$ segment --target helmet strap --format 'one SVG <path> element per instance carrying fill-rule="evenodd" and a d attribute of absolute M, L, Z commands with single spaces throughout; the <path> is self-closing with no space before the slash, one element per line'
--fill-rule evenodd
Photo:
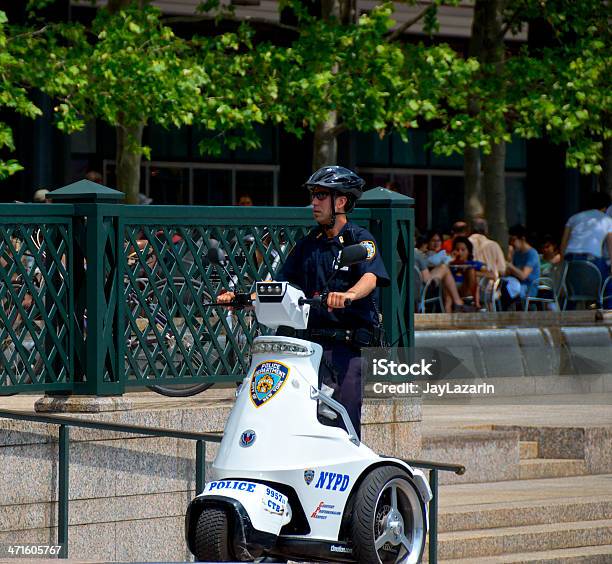
<path fill-rule="evenodd" d="M 336 215 L 337 215 L 335 210 L 336 200 L 336 194 L 334 190 L 330 191 L 331 199 L 331 216 L 330 223 L 328 224 L 323 226 L 325 230 L 330 230 L 334 228 L 335 227 L 336 219 Z"/>

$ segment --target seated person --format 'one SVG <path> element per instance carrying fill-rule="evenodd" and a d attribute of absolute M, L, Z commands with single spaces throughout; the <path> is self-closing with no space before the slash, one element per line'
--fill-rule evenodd
<path fill-rule="evenodd" d="M 433 278 L 437 284 L 442 285 L 445 312 L 457 312 L 474 311 L 474 308 L 465 305 L 459 294 L 451 272 L 446 264 L 441 264 L 431 267 L 428 263 L 427 256 L 416 247 L 414 252 L 415 266 L 419 271 L 424 284 Z"/>
<path fill-rule="evenodd" d="M 560 264 L 561 258 L 557 242 L 551 235 L 547 235 L 543 238 L 540 250 L 540 268 L 541 276 L 550 276 L 556 265 Z"/>
<path fill-rule="evenodd" d="M 442 247 L 447 254 L 451 255 L 453 246 L 454 239 L 459 236 L 466 237 L 470 236 L 469 226 L 467 222 L 463 220 L 457 220 L 453 225 L 451 229 L 451 236 L 443 241 Z"/>
<path fill-rule="evenodd" d="M 423 235 L 419 235 L 415 236 L 415 249 L 422 253 L 424 255 L 427 253 L 428 249 L 428 241 L 427 236 Z"/>
<path fill-rule="evenodd" d="M 478 217 L 473 220 L 473 232 L 469 239 L 473 246 L 474 252 L 474 259 L 487 265 L 493 280 L 499 276 L 504 274 L 506 270 L 506 258 L 503 251 L 498 243 L 488 237 L 488 223 L 483 217 Z"/>
<path fill-rule="evenodd" d="M 526 228 L 521 225 L 515 225 L 509 229 L 509 256 L 511 256 L 511 262 L 507 262 L 505 283 L 506 291 L 506 306 L 519 297 L 523 299 L 530 295 L 537 295 L 537 287 L 531 288 L 532 283 L 540 277 L 540 265 L 539 256 L 536 250 L 530 245 Z"/>
<path fill-rule="evenodd" d="M 443 243 L 443 237 L 441 233 L 437 231 L 431 231 L 428 236 L 428 249 L 426 253 L 427 261 L 430 268 L 443 264 L 448 264 L 451 260 L 449 256 L 442 247 Z"/>
<path fill-rule="evenodd" d="M 461 236 L 457 236 L 453 241 L 453 245 L 452 250 L 454 258 L 450 265 L 452 273 L 461 297 L 473 296 L 476 308 L 480 310 L 480 298 L 478 290 L 478 284 L 477 273 L 487 273 L 488 269 L 484 263 L 473 260 L 473 245 L 467 237 Z"/>

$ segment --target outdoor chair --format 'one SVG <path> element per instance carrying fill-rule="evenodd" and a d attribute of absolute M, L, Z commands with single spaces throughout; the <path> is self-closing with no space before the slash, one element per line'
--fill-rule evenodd
<path fill-rule="evenodd" d="M 605 280 L 602 286 L 600 296 L 600 303 L 602 308 L 606 308 L 606 302 L 608 298 L 612 298 L 612 290 L 609 292 L 607 292 L 608 285 L 612 283 L 612 274 L 605 279 Z M 606 309 L 612 309 L 611 307 Z"/>
<path fill-rule="evenodd" d="M 544 276 L 538 278 L 531 283 L 527 296 L 524 301 L 524 311 L 529 311 L 530 305 L 533 304 L 554 304 L 557 311 L 559 307 L 557 296 L 559 294 L 555 288 L 555 284 L 552 277 Z"/>
<path fill-rule="evenodd" d="M 563 310 L 566 310 L 569 304 L 581 302 L 585 305 L 595 303 L 598 308 L 602 308 L 606 286 L 612 277 L 607 277 L 602 287 L 602 278 L 599 270 L 592 262 L 575 260 L 566 262 L 566 270 L 563 279 L 563 289 L 565 293 L 565 298 L 563 304 Z"/>
<path fill-rule="evenodd" d="M 548 275 L 539 278 L 533 282 L 528 293 L 528 297 L 524 301 L 524 310 L 529 311 L 531 303 L 553 304 L 558 312 L 562 294 L 564 294 L 564 281 L 567 270 L 567 262 L 553 266 Z M 533 295 L 535 287 L 538 291 Z"/>
<path fill-rule="evenodd" d="M 496 312 L 496 295 L 499 285 L 499 276 L 493 279 L 482 276 L 480 279 L 478 286 L 478 290 L 480 293 L 480 301 L 482 306 L 490 312 Z"/>
<path fill-rule="evenodd" d="M 415 285 L 416 313 L 427 313 L 427 308 L 428 304 L 433 304 L 433 310 L 435 311 L 436 307 L 439 307 L 441 313 L 444 313 L 444 305 L 442 293 L 442 289 L 435 279 L 431 278 L 428 282 L 424 282 L 421 273 L 415 265 L 414 269 L 415 275 Z"/>

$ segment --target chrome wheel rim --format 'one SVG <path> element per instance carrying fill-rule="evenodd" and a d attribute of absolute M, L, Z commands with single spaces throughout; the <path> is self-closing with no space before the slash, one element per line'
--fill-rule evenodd
<path fill-rule="evenodd" d="M 394 478 L 385 484 L 378 497 L 376 504 L 374 527 L 375 548 L 379 564 L 417 564 L 425 538 L 425 525 L 419 497 L 414 487 L 406 480 L 402 478 Z"/>

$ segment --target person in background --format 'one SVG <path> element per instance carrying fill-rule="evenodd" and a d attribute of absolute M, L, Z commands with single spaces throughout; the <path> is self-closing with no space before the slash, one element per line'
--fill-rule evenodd
<path fill-rule="evenodd" d="M 478 289 L 478 280 L 477 273 L 488 273 L 488 268 L 484 263 L 474 260 L 472 244 L 468 238 L 463 236 L 458 236 L 454 238 L 452 253 L 454 258 L 450 265 L 451 270 L 460 295 L 463 299 L 471 295 L 474 299 L 474 304 L 477 309 L 481 307 Z"/>
<path fill-rule="evenodd" d="M 451 260 L 449 255 L 442 249 L 443 241 L 442 233 L 434 230 L 430 232 L 427 237 L 428 241 L 428 245 L 426 254 L 428 265 L 431 268 L 443 264 L 448 264 Z"/>
<path fill-rule="evenodd" d="M 49 190 L 45 189 L 40 189 L 36 191 L 35 191 L 32 198 L 34 203 L 51 203 L 51 200 L 46 196 L 49 194 Z"/>
<path fill-rule="evenodd" d="M 599 269 L 603 280 L 611 273 L 611 267 L 606 263 L 604 248 L 608 251 L 608 256 L 612 256 L 612 217 L 604 213 L 610 204 L 610 197 L 606 194 L 599 191 L 589 194 L 585 210 L 570 217 L 566 225 L 561 244 L 560 253 L 565 261 L 582 260 L 590 262 Z"/>
<path fill-rule="evenodd" d="M 386 182 L 384 186 L 385 188 L 394 192 L 400 193 L 400 186 L 398 182 L 391 180 Z"/>
<path fill-rule="evenodd" d="M 424 235 L 417 235 L 415 238 L 415 249 L 417 250 L 424 255 L 427 253 L 428 249 L 428 240 L 426 236 Z"/>
<path fill-rule="evenodd" d="M 85 179 L 96 183 L 101 184 L 103 183 L 103 178 L 102 174 L 96 171 L 90 171 L 85 174 Z"/>
<path fill-rule="evenodd" d="M 553 268 L 562 262 L 557 241 L 552 236 L 547 234 L 543 237 L 540 249 L 540 268 L 541 276 L 549 276 L 552 272 Z"/>
<path fill-rule="evenodd" d="M 439 256 L 435 251 L 429 251 L 430 245 L 435 249 L 440 247 L 442 239 L 440 233 L 434 232 L 427 236 L 420 236 L 416 238 L 414 251 L 415 263 L 416 267 L 419 271 L 424 284 L 433 278 L 443 289 L 444 308 L 446 313 L 455 312 L 461 312 L 474 311 L 474 308 L 465 305 L 459 294 L 455 281 L 448 267 L 445 263 L 430 264 L 429 260 L 430 256 Z M 428 253 L 433 253 L 429 256 L 428 257 Z"/>
<path fill-rule="evenodd" d="M 451 229 L 451 237 L 443 241 L 442 248 L 449 256 L 452 252 L 453 244 L 454 239 L 459 236 L 468 237 L 470 233 L 469 230 L 469 225 L 463 220 L 457 220 L 453 225 Z"/>
<path fill-rule="evenodd" d="M 502 292 L 502 305 L 507 307 L 513 301 L 517 298 L 526 298 L 530 290 L 532 283 L 540 277 L 540 264 L 538 252 L 531 245 L 528 240 L 528 234 L 526 228 L 522 225 L 513 225 L 509 230 L 509 255 L 512 260 L 507 262 L 506 275 L 504 289 Z M 532 295 L 537 294 L 537 288 L 534 288 Z"/>
<path fill-rule="evenodd" d="M 244 206 L 248 207 L 253 206 L 253 201 L 250 195 L 246 193 L 239 195 L 238 203 L 237 206 Z"/>
<path fill-rule="evenodd" d="M 473 232 L 469 239 L 473 246 L 473 253 L 474 259 L 485 264 L 492 275 L 492 279 L 503 275 L 506 270 L 506 260 L 503 251 L 497 242 L 488 238 L 488 222 L 483 218 L 477 218 L 473 220 L 472 228 Z"/>

